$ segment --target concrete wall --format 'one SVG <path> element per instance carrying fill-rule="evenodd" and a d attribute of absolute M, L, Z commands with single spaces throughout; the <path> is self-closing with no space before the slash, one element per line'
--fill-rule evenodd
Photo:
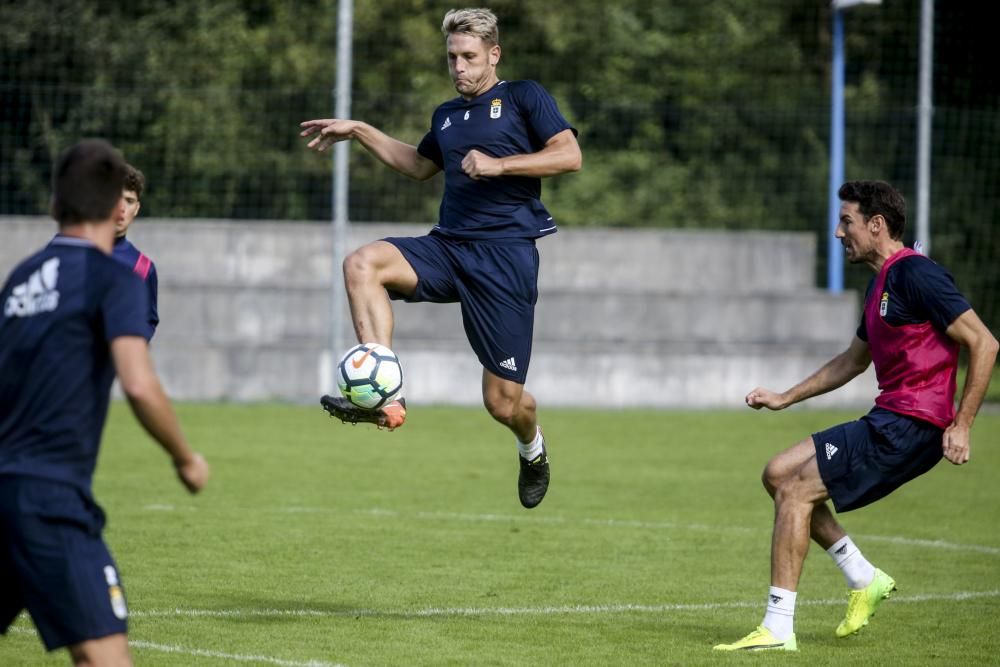
<path fill-rule="evenodd" d="M 782 390 L 809 374 L 848 345 L 860 315 L 857 294 L 830 295 L 814 287 L 815 236 L 798 233 L 602 230 L 565 230 L 538 243 L 542 259 L 533 356 L 527 385 L 543 405 L 696 407 L 739 406 L 745 393 L 758 383 Z M 139 219 L 129 237 L 158 264 L 161 324 L 153 344 L 154 357 L 169 392 L 178 399 L 314 401 L 329 390 L 330 286 L 335 268 L 328 224 Z M 481 367 L 465 340 L 458 305 L 395 303 L 396 327 L 393 347 L 404 363 L 406 393 L 411 403 L 479 404 Z M 5 275 L 19 259 L 49 240 L 56 225 L 45 218 L 0 218 L 0 269 Z M 871 370 L 842 389 L 813 402 L 824 406 L 868 406 L 877 391 Z M 423 235 L 429 226 L 361 224 L 349 228 L 348 249 L 387 235 Z M 344 340 L 353 341 L 349 318 L 344 312 Z"/>

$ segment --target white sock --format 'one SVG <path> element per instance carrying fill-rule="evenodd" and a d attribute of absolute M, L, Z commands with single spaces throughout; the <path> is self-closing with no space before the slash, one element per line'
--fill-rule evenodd
<path fill-rule="evenodd" d="M 875 568 L 863 555 L 853 542 L 849 536 L 846 536 L 830 547 L 827 551 L 842 572 L 849 588 L 854 589 L 863 589 L 871 583 L 875 575 Z"/>
<path fill-rule="evenodd" d="M 780 641 L 787 641 L 793 634 L 794 612 L 797 593 L 771 585 L 769 590 L 766 613 L 762 625 L 767 629 Z"/>
<path fill-rule="evenodd" d="M 516 438 L 517 446 L 521 457 L 530 462 L 542 453 L 543 439 L 540 427 L 536 427 L 536 437 L 529 443 L 522 443 L 519 438 Z"/>

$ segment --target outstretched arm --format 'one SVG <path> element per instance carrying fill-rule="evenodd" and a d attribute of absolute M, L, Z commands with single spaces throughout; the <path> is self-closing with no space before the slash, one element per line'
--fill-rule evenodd
<path fill-rule="evenodd" d="M 944 456 L 952 463 L 958 465 L 965 463 L 969 460 L 969 432 L 987 391 L 998 350 L 998 343 L 996 339 L 974 311 L 969 309 L 957 318 L 945 331 L 948 336 L 969 349 L 969 358 L 968 371 L 959 406 L 952 424 L 944 432 L 942 442 Z"/>
<path fill-rule="evenodd" d="M 193 452 L 187 442 L 171 405 L 163 390 L 152 364 L 145 339 L 138 336 L 123 336 L 112 339 L 111 351 L 120 384 L 137 418 L 145 429 L 171 457 L 180 480 L 191 493 L 197 493 L 206 483 L 209 476 L 209 466 L 201 456 Z"/>
<path fill-rule="evenodd" d="M 781 410 L 791 405 L 817 395 L 823 394 L 842 386 L 855 377 L 864 372 L 871 362 L 870 349 L 866 342 L 855 336 L 848 349 L 832 359 L 817 371 L 795 386 L 780 394 L 759 386 L 748 393 L 745 399 L 748 406 L 755 409 L 766 407 L 772 410 Z"/>
<path fill-rule="evenodd" d="M 342 119 L 319 119 L 301 122 L 301 137 L 315 136 L 306 146 L 320 152 L 337 142 L 352 139 L 359 141 L 366 149 L 382 162 L 396 171 L 413 179 L 423 181 L 432 177 L 440 170 L 434 162 L 420 155 L 416 147 L 393 138 L 369 124 L 358 121 Z"/>
<path fill-rule="evenodd" d="M 474 179 L 507 175 L 533 177 L 547 177 L 580 170 L 582 166 L 582 154 L 576 138 L 572 130 L 566 129 L 552 136 L 546 143 L 542 150 L 534 153 L 495 158 L 476 150 L 470 151 L 463 160 L 462 169 L 470 177 Z"/>

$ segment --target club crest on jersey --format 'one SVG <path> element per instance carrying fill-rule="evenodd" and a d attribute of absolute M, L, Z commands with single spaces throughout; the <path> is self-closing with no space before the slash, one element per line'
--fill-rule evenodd
<path fill-rule="evenodd" d="M 501 99 L 497 98 L 492 100 L 490 110 L 490 119 L 498 119 L 501 117 L 502 109 L 502 103 Z"/>
<path fill-rule="evenodd" d="M 879 313 L 881 317 L 885 317 L 887 313 L 888 308 L 889 296 L 889 292 L 884 292 L 880 300 Z"/>
<path fill-rule="evenodd" d="M 123 620 L 128 616 L 127 606 L 116 571 L 113 566 L 104 566 L 104 573 L 109 592 L 110 600 L 112 611 L 118 619 Z"/>

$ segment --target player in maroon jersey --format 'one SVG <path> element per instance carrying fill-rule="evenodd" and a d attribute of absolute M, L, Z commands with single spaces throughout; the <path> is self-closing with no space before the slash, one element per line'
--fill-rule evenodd
<path fill-rule="evenodd" d="M 862 418 L 819 432 L 772 458 L 763 472 L 763 482 L 775 505 L 771 563 L 771 585 L 764 619 L 758 628 L 736 643 L 716 645 L 717 650 L 797 649 L 793 621 L 798 582 L 811 537 L 828 552 L 843 573 L 850 589 L 847 614 L 834 633 L 846 638 L 865 626 L 881 601 L 895 591 L 895 580 L 866 560 L 833 515 L 826 501 L 831 499 L 838 514 L 868 505 L 929 470 L 943 457 L 958 466 L 969 461 L 970 429 L 987 390 L 997 353 L 998 341 L 975 313 L 946 270 L 928 258 L 902 245 L 906 205 L 899 191 L 882 181 L 856 181 L 843 184 L 838 193 L 842 203 L 836 233 L 851 263 L 865 263 L 877 274 L 867 292 L 861 323 L 848 349 L 791 389 L 778 393 L 758 386 L 745 397 L 748 407 L 778 410 L 842 386 L 874 364 L 880 390 L 873 409 Z M 968 373 L 957 412 L 954 406 L 959 347 L 969 349 Z"/>

